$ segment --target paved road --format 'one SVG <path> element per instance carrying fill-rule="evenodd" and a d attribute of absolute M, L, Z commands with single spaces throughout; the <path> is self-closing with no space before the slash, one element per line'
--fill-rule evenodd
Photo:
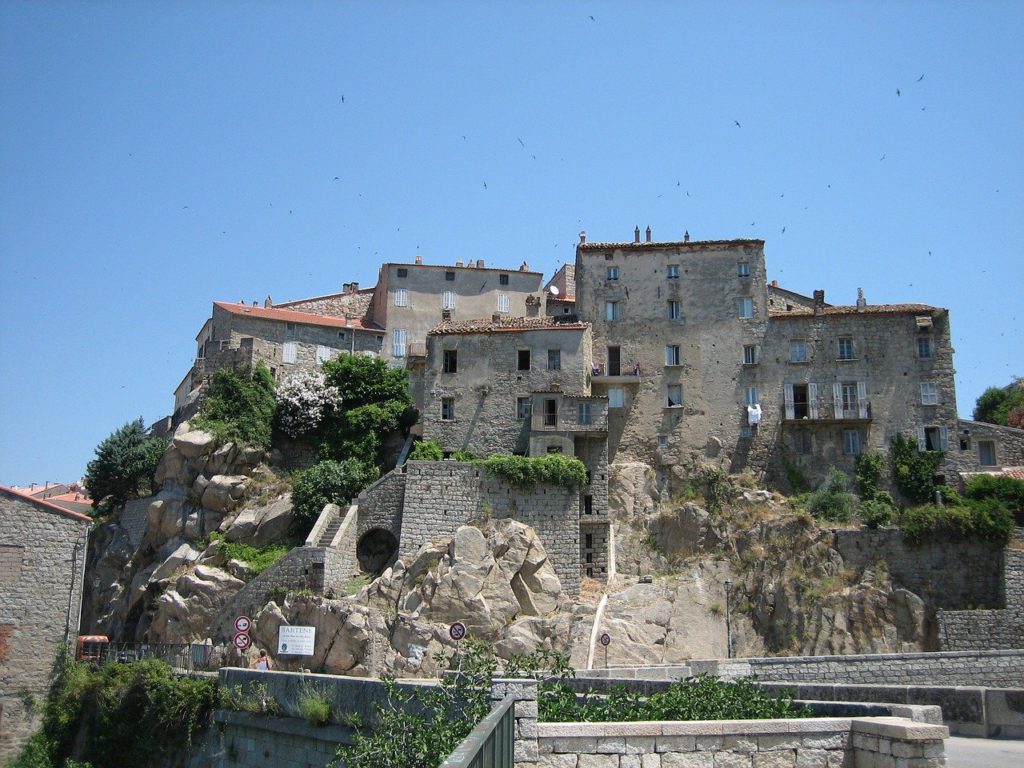
<path fill-rule="evenodd" d="M 1024 740 L 990 739 L 955 737 L 950 737 L 946 742 L 947 768 L 1021 768 L 1024 764 Z"/>

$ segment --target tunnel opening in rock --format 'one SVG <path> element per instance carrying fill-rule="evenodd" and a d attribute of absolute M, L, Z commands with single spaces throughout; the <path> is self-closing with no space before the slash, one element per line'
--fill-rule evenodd
<path fill-rule="evenodd" d="M 387 567 L 393 563 L 397 555 L 398 541 L 392 533 L 384 529 L 376 528 L 369 531 L 360 538 L 357 545 L 357 559 L 361 570 L 374 576 L 379 576 Z"/>

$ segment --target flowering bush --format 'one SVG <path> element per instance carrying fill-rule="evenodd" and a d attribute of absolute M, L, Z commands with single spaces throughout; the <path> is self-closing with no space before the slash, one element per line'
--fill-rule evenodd
<path fill-rule="evenodd" d="M 341 405 L 342 398 L 338 388 L 327 384 L 324 373 L 320 370 L 303 370 L 297 372 L 281 383 L 276 392 L 278 425 L 282 431 L 293 438 L 309 433 L 317 429 L 328 414 Z"/>

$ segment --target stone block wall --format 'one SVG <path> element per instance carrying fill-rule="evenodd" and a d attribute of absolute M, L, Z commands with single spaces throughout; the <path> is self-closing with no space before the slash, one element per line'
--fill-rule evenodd
<path fill-rule="evenodd" d="M 834 547 L 842 556 L 846 566 L 861 570 L 881 560 L 885 561 L 894 582 L 920 596 L 931 609 L 957 610 L 983 606 L 1001 607 L 1003 551 L 1000 547 L 979 542 L 938 542 L 912 546 L 905 543 L 897 529 L 872 530 L 835 530 Z"/>
<path fill-rule="evenodd" d="M 538 533 L 565 591 L 569 594 L 578 594 L 580 575 L 578 491 L 552 486 L 539 486 L 530 492 L 518 490 L 474 465 L 460 462 L 414 462 L 406 463 L 405 499 L 399 550 L 401 555 L 413 555 L 424 542 L 451 536 L 460 525 L 489 516 L 497 519 L 512 518 L 529 525 Z"/>
<path fill-rule="evenodd" d="M 86 516 L 61 510 L 46 503 L 32 501 L 0 488 L 0 765 L 15 756 L 36 727 L 38 714 L 25 710 L 25 695 L 30 694 L 39 699 L 45 696 L 51 671 L 59 649 L 77 639 L 86 556 L 87 533 L 92 521 Z"/>
<path fill-rule="evenodd" d="M 958 423 L 958 431 L 955 442 L 952 438 L 946 463 L 959 472 L 973 472 L 999 469 L 1010 466 L 1024 466 L 1024 430 L 962 419 Z M 995 465 L 980 466 L 979 443 L 986 441 L 993 443 L 995 454 Z"/>
<path fill-rule="evenodd" d="M 358 533 L 360 537 L 370 530 L 378 528 L 390 531 L 396 538 L 400 538 L 403 505 L 405 496 L 406 476 L 403 468 L 397 468 L 384 476 L 360 493 L 357 502 L 359 508 L 358 517 Z"/>
<path fill-rule="evenodd" d="M 1006 549 L 1001 553 L 1004 565 L 1001 595 L 1005 608 L 990 610 L 938 611 L 940 649 L 952 651 L 1024 648 L 1024 550 Z"/>

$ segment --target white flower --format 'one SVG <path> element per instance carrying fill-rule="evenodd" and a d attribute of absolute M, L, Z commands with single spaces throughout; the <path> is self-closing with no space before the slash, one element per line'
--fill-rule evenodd
<path fill-rule="evenodd" d="M 313 370 L 300 370 L 281 383 L 275 394 L 278 404 L 277 413 L 279 425 L 284 432 L 293 438 L 316 429 L 329 411 L 341 405 L 342 398 L 337 388 L 326 384 L 325 376 L 320 369 Z"/>

